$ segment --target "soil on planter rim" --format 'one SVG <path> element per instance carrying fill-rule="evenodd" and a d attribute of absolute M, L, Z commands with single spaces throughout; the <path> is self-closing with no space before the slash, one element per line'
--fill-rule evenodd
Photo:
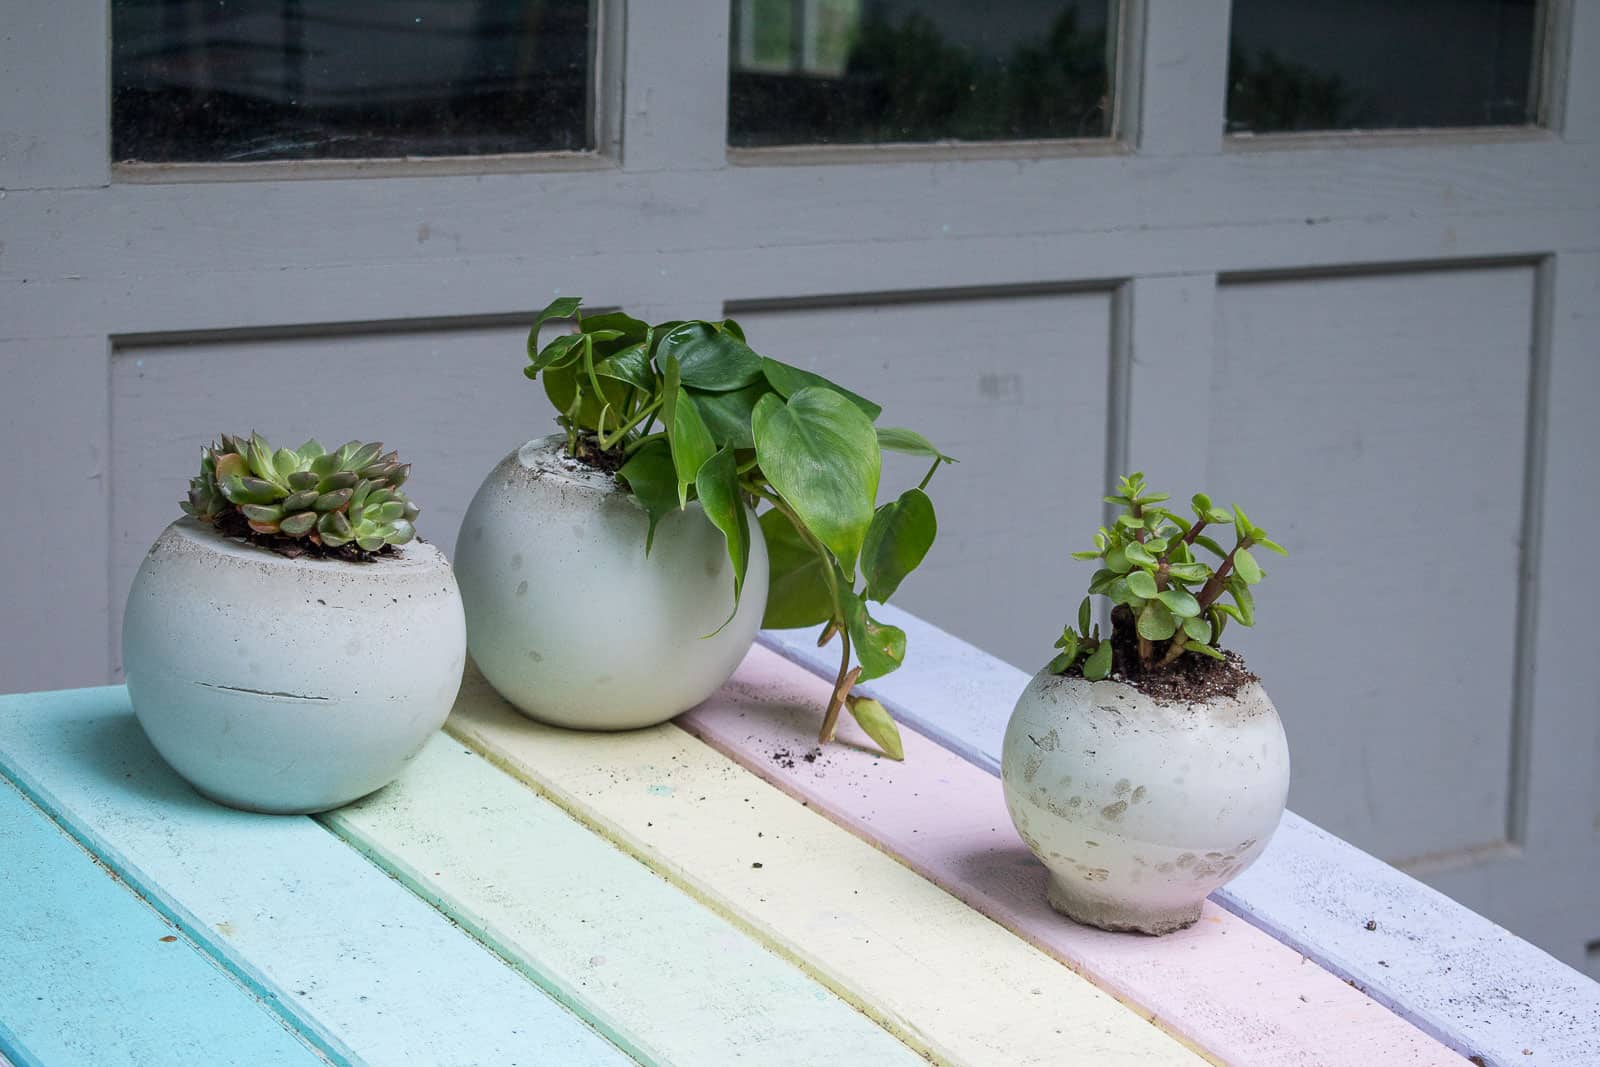
<path fill-rule="evenodd" d="M 587 467 L 608 474 L 616 474 L 629 458 L 620 444 L 608 450 L 602 450 L 596 438 L 592 435 L 579 436 L 574 450 L 561 449 L 561 454 L 578 462 Z"/>
<path fill-rule="evenodd" d="M 1118 606 L 1112 613 L 1112 640 L 1114 669 L 1107 679 L 1128 684 L 1153 699 L 1169 703 L 1199 703 L 1211 698 L 1232 698 L 1248 683 L 1259 681 L 1258 677 L 1246 667 L 1242 658 L 1232 651 L 1224 650 L 1227 660 L 1221 661 L 1188 652 L 1170 664 L 1143 671 L 1138 652 L 1138 638 L 1132 613 L 1124 606 Z M 1064 674 L 1070 677 L 1082 677 L 1082 658 Z"/>
<path fill-rule="evenodd" d="M 394 546 L 386 544 L 374 553 L 363 550 L 353 542 L 337 547 L 332 547 L 301 538 L 290 539 L 268 534 L 261 534 L 251 529 L 246 518 L 235 509 L 220 514 L 212 525 L 223 536 L 255 545 L 290 559 L 305 558 L 338 560 L 348 562 L 367 563 L 398 554 Z"/>

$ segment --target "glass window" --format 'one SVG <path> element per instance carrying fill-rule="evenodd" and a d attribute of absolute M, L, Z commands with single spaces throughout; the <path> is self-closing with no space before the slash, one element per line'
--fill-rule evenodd
<path fill-rule="evenodd" d="M 1109 137 L 1111 47 L 1108 0 L 744 0 L 732 0 L 729 142 L 734 147 Z"/>
<path fill-rule="evenodd" d="M 589 109 L 593 38 L 591 0 L 158 0 L 113 0 L 113 159 L 145 162 L 229 162 L 477 155 L 591 148 Z"/>
<path fill-rule="evenodd" d="M 1538 0 L 1235 0 L 1232 5 L 1227 114 L 1229 132 L 1241 133 L 1510 125 L 1532 123 L 1536 104 L 1534 89 L 1540 8 Z"/>

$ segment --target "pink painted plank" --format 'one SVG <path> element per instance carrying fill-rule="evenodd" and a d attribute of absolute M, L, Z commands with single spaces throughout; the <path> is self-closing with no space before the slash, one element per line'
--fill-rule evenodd
<path fill-rule="evenodd" d="M 1159 939 L 1133 934 L 1112 934 L 1072 923 L 1050 910 L 1045 899 L 1045 871 L 1013 831 L 997 778 L 903 725 L 907 761 L 902 764 L 874 757 L 847 714 L 839 732 L 841 741 L 815 756 L 815 733 L 829 685 L 767 649 L 757 647 L 719 694 L 677 720 L 679 725 L 903 863 L 1151 1018 L 1159 1026 L 1218 1062 L 1239 1067 L 1278 1067 L 1282 1065 L 1463 1064 L 1457 1054 L 1296 952 L 1209 901 L 1195 927 Z"/>

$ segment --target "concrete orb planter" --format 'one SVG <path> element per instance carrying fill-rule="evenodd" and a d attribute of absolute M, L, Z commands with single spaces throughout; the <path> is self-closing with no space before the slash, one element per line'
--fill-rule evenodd
<path fill-rule="evenodd" d="M 750 649 L 765 609 L 769 570 L 765 544 L 753 513 L 749 517 L 751 543 L 747 575 L 737 615 L 715 635 L 733 609 L 732 571 L 722 536 L 695 503 L 666 516 L 658 525 L 649 557 L 645 551 L 648 522 L 645 510 L 614 477 L 564 457 L 564 436 L 554 435 L 529 442 L 492 469 L 467 510 L 457 542 L 455 566 L 466 609 L 468 645 L 475 663 L 497 691 L 527 716 L 552 725 L 586 730 L 620 730 L 656 725 L 702 702 L 727 680 Z"/>
<path fill-rule="evenodd" d="M 223 537 L 206 524 L 183 518 L 167 527 L 142 563 L 130 592 L 123 624 L 123 663 L 132 705 L 144 731 L 161 756 L 202 794 L 230 806 L 272 813 L 309 813 L 340 807 L 391 782 L 445 720 L 459 690 L 465 659 L 465 629 L 460 597 L 447 561 L 435 546 L 418 541 L 370 563 L 286 557 Z"/>
<path fill-rule="evenodd" d="M 1158 701 L 1122 682 L 1055 675 L 1046 670 L 1035 676 L 1018 701 L 1003 737 L 1002 778 L 1007 806 L 1021 837 L 1049 870 L 1050 905 L 1076 921 L 1105 929 L 1162 934 L 1194 924 L 1207 895 L 1251 864 L 1264 849 L 1284 810 L 1289 780 L 1289 752 L 1279 716 L 1260 684 L 1251 681 L 1232 697 L 1191 704 Z"/>

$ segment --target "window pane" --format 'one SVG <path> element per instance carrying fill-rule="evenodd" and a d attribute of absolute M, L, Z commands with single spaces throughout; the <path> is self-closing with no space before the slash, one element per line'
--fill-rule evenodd
<path fill-rule="evenodd" d="M 589 0 L 153 0 L 113 0 L 113 159 L 129 161 L 244 161 L 471 155 L 591 148 L 588 113 L 592 34 Z"/>
<path fill-rule="evenodd" d="M 1227 109 L 1229 132 L 1269 133 L 1290 131 L 1517 125 L 1532 122 L 1535 103 L 1533 93 L 1539 0 L 1285 0 L 1234 0 L 1232 7 L 1229 87 Z"/>
<path fill-rule="evenodd" d="M 746 0 L 732 0 L 729 141 L 736 148 L 788 144 L 840 144 L 1104 137 L 1109 135 L 1110 0 Z"/>

